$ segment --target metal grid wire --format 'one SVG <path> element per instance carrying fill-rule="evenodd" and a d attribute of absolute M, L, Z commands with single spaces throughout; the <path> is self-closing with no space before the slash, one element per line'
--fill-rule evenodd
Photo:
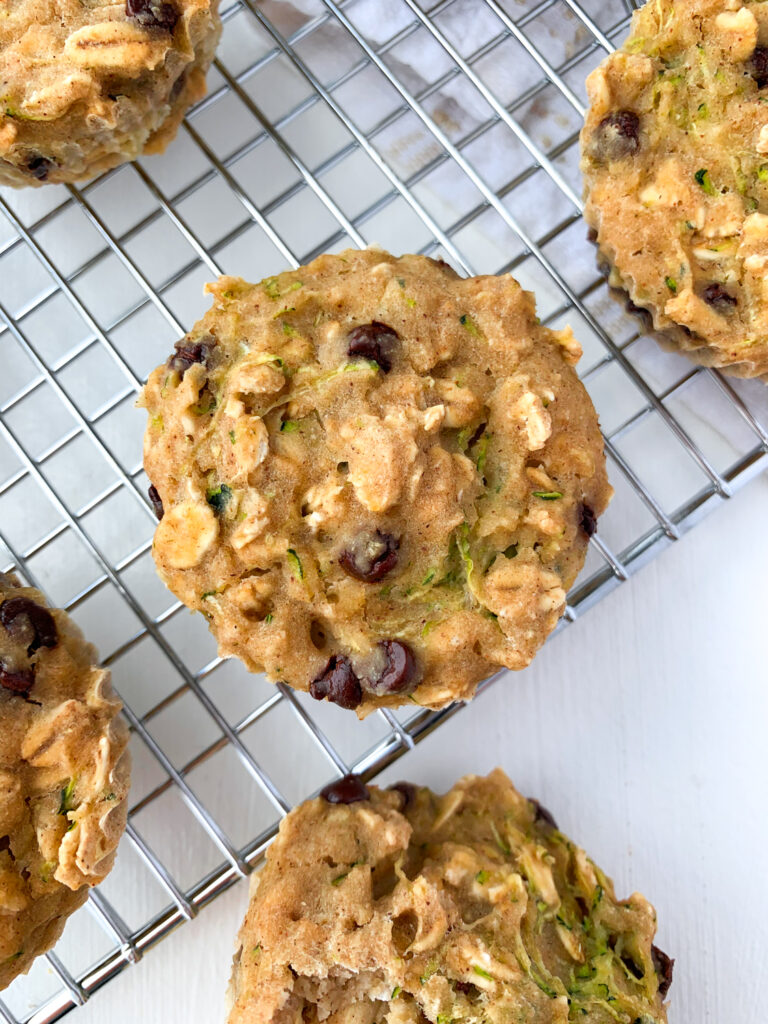
<path fill-rule="evenodd" d="M 585 348 L 580 371 L 601 415 L 616 498 L 591 545 L 586 568 L 568 603 L 567 622 L 768 464 L 768 389 L 758 382 L 734 382 L 661 351 L 608 296 L 581 223 L 577 136 L 585 107 L 584 77 L 626 32 L 632 5 L 624 0 L 413 0 L 240 0 L 223 10 L 225 30 L 206 99 L 193 109 L 168 153 L 113 171 L 84 187 L 0 193 L 0 568 L 15 568 L 73 614 L 106 657 L 133 731 L 134 780 L 128 830 L 113 874 L 70 921 L 58 948 L 3 994 L 0 1017 L 11 1024 L 51 1022 L 75 1006 L 255 866 L 286 810 L 347 769 L 373 776 L 456 711 L 379 712 L 362 723 L 219 659 L 203 622 L 184 613 L 155 578 L 150 552 L 153 522 L 140 463 L 143 417 L 131 408 L 142 379 L 204 310 L 200 284 L 223 271 L 258 279 L 333 249 L 377 242 L 391 249 L 442 256 L 464 273 L 511 271 L 536 292 L 543 321 L 557 328 L 569 321 Z"/>

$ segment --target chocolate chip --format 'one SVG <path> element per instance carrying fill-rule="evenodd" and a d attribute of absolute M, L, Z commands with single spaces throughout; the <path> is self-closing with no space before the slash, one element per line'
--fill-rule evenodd
<path fill-rule="evenodd" d="M 729 293 L 720 283 L 711 283 L 703 290 L 703 298 L 708 304 L 719 308 L 721 312 L 725 312 L 728 308 L 737 306 L 738 302 L 737 298 Z"/>
<path fill-rule="evenodd" d="M 175 352 L 170 358 L 167 365 L 170 369 L 175 370 L 183 376 L 187 369 L 196 362 L 208 367 L 216 342 L 212 336 L 208 335 L 203 339 L 195 342 L 186 337 L 175 343 Z"/>
<path fill-rule="evenodd" d="M 164 0 L 125 0 L 125 10 L 127 17 L 135 21 L 142 27 L 148 29 L 156 29 L 172 33 L 179 18 L 178 12 L 173 4 Z"/>
<path fill-rule="evenodd" d="M 164 508 L 162 500 L 157 490 L 154 485 L 150 485 L 148 491 L 148 495 L 152 504 L 155 514 L 158 520 L 162 520 L 164 513 Z"/>
<path fill-rule="evenodd" d="M 598 126 L 592 142 L 592 155 L 597 161 L 623 160 L 636 154 L 640 147 L 640 118 L 631 111 L 616 111 L 602 120 Z"/>
<path fill-rule="evenodd" d="M 353 328 L 349 333 L 347 354 L 351 356 L 360 356 L 376 362 L 384 373 L 388 373 L 391 368 L 391 363 L 396 341 L 400 339 L 398 333 L 386 324 L 377 321 Z"/>
<path fill-rule="evenodd" d="M 557 824 L 551 812 L 534 798 L 529 798 L 529 803 L 534 807 L 534 819 L 535 823 L 545 825 L 554 830 L 558 830 Z"/>
<path fill-rule="evenodd" d="M 626 110 L 620 110 L 604 119 L 603 124 L 607 124 L 614 128 L 622 137 L 631 140 L 634 144 L 639 144 L 638 136 L 639 134 L 639 116 L 634 112 Z"/>
<path fill-rule="evenodd" d="M 327 699 L 332 703 L 346 709 L 354 709 L 362 702 L 362 690 L 359 680 L 347 658 L 341 655 L 333 655 L 329 660 L 323 672 L 311 682 L 309 690 L 312 697 L 318 700 Z"/>
<path fill-rule="evenodd" d="M 411 649 L 408 645 L 396 640 L 385 640 L 378 643 L 378 649 L 384 654 L 384 664 L 382 670 L 376 678 L 366 680 L 367 687 L 377 694 L 398 694 L 405 691 L 415 676 L 416 670 L 415 658 Z"/>
<path fill-rule="evenodd" d="M 377 529 L 374 533 L 361 533 L 350 546 L 342 551 L 339 557 L 339 564 L 349 575 L 363 582 L 374 583 L 384 578 L 397 565 L 399 542 L 392 534 L 384 533 Z"/>
<path fill-rule="evenodd" d="M 415 801 L 416 787 L 407 782 L 400 781 L 388 787 L 389 790 L 399 793 L 402 798 L 402 803 L 401 810 L 406 808 Z"/>
<path fill-rule="evenodd" d="M 658 991 L 662 1000 L 665 999 L 673 980 L 673 976 L 675 960 L 670 957 L 655 945 L 652 945 L 651 952 L 654 968 L 658 977 Z"/>
<path fill-rule="evenodd" d="M 357 774 L 347 774 L 324 788 L 320 794 L 327 802 L 335 804 L 349 804 L 370 799 L 370 793 L 362 779 Z"/>
<path fill-rule="evenodd" d="M 595 156 L 599 159 L 616 160 L 626 158 L 636 153 L 640 147 L 639 131 L 640 123 L 638 115 L 632 111 L 620 110 L 609 115 L 600 122 L 595 139 Z"/>
<path fill-rule="evenodd" d="M 14 694 L 28 696 L 35 680 L 34 667 L 15 670 L 8 667 L 6 663 L 0 659 L 0 686 Z"/>
<path fill-rule="evenodd" d="M 581 504 L 580 526 L 583 531 L 588 537 L 592 537 L 597 532 L 597 519 L 594 512 L 591 507 L 584 503 Z"/>
<path fill-rule="evenodd" d="M 751 58 L 751 74 L 760 90 L 768 85 L 768 47 L 764 46 L 757 46 Z"/>
<path fill-rule="evenodd" d="M 46 181 L 50 170 L 54 167 L 54 163 L 50 160 L 40 155 L 32 156 L 27 160 L 26 167 L 27 171 L 36 179 L 40 181 Z"/>
<path fill-rule="evenodd" d="M 0 622 L 12 638 L 28 644 L 26 653 L 30 656 L 42 646 L 53 649 L 59 641 L 55 622 L 50 612 L 27 597 L 16 597 L 5 600 L 0 606 Z"/>

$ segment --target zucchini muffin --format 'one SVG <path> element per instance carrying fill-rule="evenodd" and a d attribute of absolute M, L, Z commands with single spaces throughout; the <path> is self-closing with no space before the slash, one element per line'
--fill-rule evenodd
<path fill-rule="evenodd" d="M 500 769 L 486 777 L 466 776 L 442 797 L 402 782 L 387 790 L 365 786 L 357 776 L 347 776 L 286 816 L 268 853 L 265 868 L 253 879 L 251 903 L 240 933 L 230 989 L 230 1024 L 461 1024 L 525 1022 L 529 1024 L 666 1024 L 665 998 L 672 979 L 673 961 L 654 945 L 656 912 L 639 893 L 618 901 L 611 880 L 561 831 L 544 808 L 520 795 Z"/>
<path fill-rule="evenodd" d="M 590 75 L 587 85 L 591 105 L 582 134 L 582 166 L 586 188 L 586 219 L 595 233 L 602 260 L 609 265 L 611 284 L 626 291 L 634 305 L 648 311 L 662 338 L 700 363 L 750 378 L 768 374 L 768 18 L 768 5 L 714 0 L 653 0 L 633 16 L 631 35 L 623 46 Z"/>
<path fill-rule="evenodd" d="M 35 957 L 49 949 L 60 936 L 68 916 L 86 901 L 88 887 L 99 883 L 111 869 L 118 842 L 125 826 L 129 780 L 128 730 L 118 715 L 121 705 L 111 690 L 108 672 L 96 666 L 96 653 L 64 611 L 48 608 L 41 592 L 21 585 L 15 576 L 0 574 L 0 895 L 0 990 L 30 968 Z"/>
<path fill-rule="evenodd" d="M 85 2 L 81 0 L 5 0 L 0 23 L 0 184 L 18 186 L 73 182 L 88 178 L 142 154 L 162 151 L 175 134 L 187 108 L 205 94 L 205 76 L 219 38 L 218 0 L 125 0 L 121 2 Z"/>
<path fill-rule="evenodd" d="M 555 333 L 538 324 L 533 299 L 509 276 L 460 279 L 448 265 L 418 256 L 396 257 L 372 249 L 320 257 L 309 265 L 253 285 L 229 276 L 210 286 L 214 307 L 151 375 L 140 400 L 149 413 L 144 462 L 159 517 L 152 553 L 162 578 L 185 605 L 206 615 L 223 655 L 240 656 L 248 668 L 364 715 L 377 707 L 410 701 L 433 708 L 473 696 L 477 683 L 502 665 L 516 670 L 527 665 L 564 610 L 567 591 L 583 563 L 588 540 L 610 496 L 596 412 L 573 367 L 581 352 L 569 329 Z"/>

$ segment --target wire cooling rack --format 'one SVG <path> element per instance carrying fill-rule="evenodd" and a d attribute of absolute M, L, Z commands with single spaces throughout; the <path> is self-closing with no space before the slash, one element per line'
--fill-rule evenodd
<path fill-rule="evenodd" d="M 363 723 L 218 659 L 203 620 L 188 615 L 155 578 L 150 551 L 153 527 L 140 460 L 144 416 L 132 408 L 140 383 L 203 310 L 202 283 L 223 271 L 256 280 L 340 247 L 377 242 L 397 252 L 418 251 L 445 258 L 463 273 L 510 272 L 536 291 L 542 320 L 556 328 L 570 322 L 586 351 L 579 369 L 600 413 L 616 497 L 591 544 L 587 566 L 569 600 L 567 622 L 768 464 L 768 390 L 761 383 L 731 381 L 660 350 L 606 293 L 581 221 L 577 134 L 584 111 L 586 75 L 626 32 L 631 5 L 620 0 L 448 0 L 420 5 L 414 0 L 225 1 L 223 38 L 206 99 L 191 112 L 168 153 L 113 171 L 84 187 L 0 192 L 0 568 L 15 568 L 71 613 L 100 648 L 123 700 L 133 732 L 134 777 L 129 825 L 115 871 L 73 918 L 56 950 L 3 994 L 0 1016 L 11 1024 L 54 1022 L 254 867 L 288 808 L 349 768 L 373 776 L 454 712 L 376 713 Z"/>

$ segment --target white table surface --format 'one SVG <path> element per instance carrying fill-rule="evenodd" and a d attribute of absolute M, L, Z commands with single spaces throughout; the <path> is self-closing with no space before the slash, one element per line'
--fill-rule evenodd
<path fill-rule="evenodd" d="M 768 479 L 764 475 L 546 646 L 531 668 L 496 685 L 392 768 L 384 778 L 407 777 L 445 790 L 458 775 L 503 766 L 523 792 L 540 798 L 567 831 L 613 876 L 620 895 L 639 888 L 655 903 L 659 918 L 658 945 L 678 958 L 669 1019 L 678 1024 L 749 1024 L 766 1020 L 763 993 L 768 945 L 768 870 L 766 866 L 768 764 L 768 654 L 764 595 L 768 564 Z M 76 1024 L 224 1024 L 223 1001 L 235 935 L 245 908 L 248 885 L 243 881 L 175 933 L 69 1018 Z"/>

